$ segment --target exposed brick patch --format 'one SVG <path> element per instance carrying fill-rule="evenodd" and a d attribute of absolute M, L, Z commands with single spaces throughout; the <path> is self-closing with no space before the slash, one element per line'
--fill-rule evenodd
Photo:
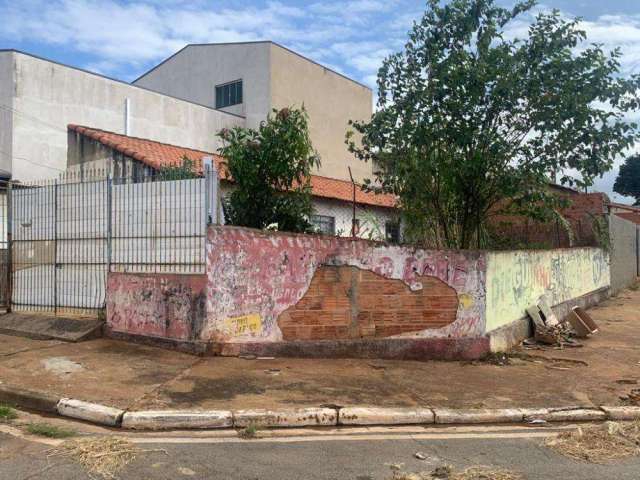
<path fill-rule="evenodd" d="M 348 266 L 320 266 L 316 272 L 306 293 L 299 302 L 281 314 L 278 321 L 284 340 L 326 340 L 386 337 L 429 329 L 441 328 L 455 322 L 459 299 L 454 289 L 435 277 L 420 276 L 415 279 L 424 286 L 421 290 L 413 291 L 402 281 L 389 279 L 370 271 Z"/>

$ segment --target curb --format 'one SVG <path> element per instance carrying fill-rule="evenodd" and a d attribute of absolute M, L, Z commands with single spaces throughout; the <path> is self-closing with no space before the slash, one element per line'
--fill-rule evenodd
<path fill-rule="evenodd" d="M 460 409 L 419 407 L 411 408 L 349 407 L 304 408 L 281 410 L 216 410 L 212 411 L 182 410 L 129 411 L 74 399 L 55 397 L 49 394 L 0 385 L 0 403 L 46 413 L 55 413 L 61 416 L 117 428 L 147 430 L 244 428 L 250 426 L 265 428 L 359 426 L 380 425 L 443 425 L 560 422 L 623 421 L 640 420 L 640 406 L 604 406 L 593 408 L 574 406 L 558 408 Z"/>

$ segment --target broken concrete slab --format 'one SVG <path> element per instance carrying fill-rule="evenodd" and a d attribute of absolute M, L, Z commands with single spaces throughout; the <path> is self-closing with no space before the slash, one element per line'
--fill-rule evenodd
<path fill-rule="evenodd" d="M 73 399 L 63 398 L 57 403 L 57 411 L 60 415 L 72 418 L 89 421 L 95 423 L 110 426 L 119 426 L 125 410 L 123 410 L 102 405 Z"/>
<path fill-rule="evenodd" d="M 390 408 L 368 407 L 345 407 L 339 410 L 338 424 L 343 425 L 395 425 L 418 424 L 433 424 L 435 420 L 434 412 L 428 408 Z"/>
<path fill-rule="evenodd" d="M 169 410 L 161 411 L 149 411 L 129 412 L 125 413 L 122 419 L 122 428 L 132 429 L 164 430 L 169 429 L 206 429 L 229 428 L 233 426 L 233 415 L 231 411 L 189 411 Z"/>
<path fill-rule="evenodd" d="M 606 415 L 608 420 L 619 421 L 629 421 L 640 420 L 640 406 L 603 406 L 599 408 L 604 411 Z"/>
<path fill-rule="evenodd" d="M 101 336 L 103 320 L 88 318 L 76 318 L 60 317 L 38 314 L 9 313 L 0 316 L 0 333 L 42 340 L 59 340 L 67 342 L 79 342 Z"/>
<path fill-rule="evenodd" d="M 335 426 L 338 422 L 338 414 L 335 409 L 325 408 L 306 408 L 302 409 L 273 411 L 260 409 L 254 410 L 238 410 L 233 412 L 234 426 L 242 428 L 250 426 L 263 427 L 289 427 L 312 426 Z"/>
<path fill-rule="evenodd" d="M 523 421 L 523 412 L 519 409 L 462 409 L 434 408 L 435 420 L 435 424 L 474 424 L 497 423 L 515 423 Z"/>
<path fill-rule="evenodd" d="M 542 313 L 543 318 L 544 322 L 547 327 L 555 327 L 560 323 L 557 317 L 553 311 L 547 298 L 544 294 L 539 299 L 537 305 Z"/>
<path fill-rule="evenodd" d="M 593 408 L 571 407 L 565 408 L 553 408 L 531 409 L 526 409 L 522 410 L 525 422 L 538 419 L 550 422 L 563 422 L 586 421 L 599 421 L 606 420 L 607 416 L 603 410 Z"/>

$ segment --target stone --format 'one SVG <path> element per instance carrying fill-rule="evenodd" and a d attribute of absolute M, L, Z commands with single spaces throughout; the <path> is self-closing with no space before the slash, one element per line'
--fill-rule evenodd
<path fill-rule="evenodd" d="M 202 429 L 231 428 L 233 425 L 233 417 L 231 411 L 176 411 L 168 410 L 162 411 L 159 410 L 155 411 L 150 411 L 128 412 L 124 414 L 122 421 L 122 427 L 129 429 L 144 429 L 155 430 L 178 429 Z"/>
<path fill-rule="evenodd" d="M 612 407 L 606 406 L 599 407 L 604 411 L 606 415 L 608 420 L 619 421 L 625 421 L 640 420 L 640 406 L 614 406 Z"/>
<path fill-rule="evenodd" d="M 62 416 L 88 421 L 94 423 L 110 426 L 119 426 L 124 412 L 124 410 L 74 399 L 63 398 L 58 402 L 57 409 L 58 413 Z"/>
<path fill-rule="evenodd" d="M 435 420 L 434 414 L 432 410 L 427 408 L 394 408 L 364 407 L 344 407 L 339 412 L 339 424 L 344 425 L 392 425 L 415 424 L 433 424 Z"/>
<path fill-rule="evenodd" d="M 458 409 L 434 408 L 435 418 L 435 423 L 440 424 L 473 424 L 496 423 L 514 423 L 523 421 L 523 412 L 519 409 Z"/>
<path fill-rule="evenodd" d="M 234 426 L 241 428 L 247 427 L 251 425 L 258 427 L 289 427 L 312 426 L 333 426 L 337 425 L 337 414 L 336 410 L 328 408 L 308 408 L 304 409 L 275 411 L 258 409 L 256 410 L 239 410 L 233 412 Z"/>

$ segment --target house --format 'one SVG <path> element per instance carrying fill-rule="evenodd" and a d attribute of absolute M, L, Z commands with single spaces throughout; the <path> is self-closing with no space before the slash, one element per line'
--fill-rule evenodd
<path fill-rule="evenodd" d="M 344 142 L 349 120 L 364 120 L 370 117 L 372 109 L 372 94 L 369 88 L 356 82 L 272 42 L 214 45 L 189 45 L 131 84 L 15 50 L 0 50 L 0 175 L 23 181 L 55 177 L 67 167 L 67 124 L 76 124 L 207 152 L 216 152 L 221 145 L 216 133 L 222 129 L 237 126 L 257 127 L 274 107 L 305 105 L 309 113 L 312 142 L 322 157 L 322 166 L 317 173 L 326 177 L 349 179 L 349 165 L 358 181 L 371 174 L 371 165 L 357 160 L 347 152 Z"/>
<path fill-rule="evenodd" d="M 315 62 L 274 42 L 261 41 L 257 42 L 188 45 L 137 79 L 133 84 L 182 99 L 243 116 L 248 127 L 256 128 L 274 108 L 304 105 L 309 114 L 311 139 L 322 160 L 318 175 L 349 180 L 348 165 L 357 181 L 371 176 L 371 164 L 354 160 L 344 142 L 349 120 L 368 120 L 372 113 L 372 90 L 366 86 Z"/>
<path fill-rule="evenodd" d="M 91 176 L 93 171 L 111 174 L 115 179 L 124 178 L 142 181 L 155 173 L 163 166 L 180 165 L 185 156 L 193 161 L 197 172 L 202 173 L 204 156 L 213 158 L 217 171 L 224 172 L 221 166 L 223 158 L 214 153 L 189 148 L 78 125 L 68 125 L 68 172 L 81 178 Z M 319 232 L 330 235 L 351 236 L 354 203 L 354 185 L 349 181 L 312 174 L 311 182 L 315 214 L 311 219 Z M 393 195 L 369 193 L 355 187 L 355 214 L 359 237 L 368 239 L 398 241 L 400 233 L 396 201 Z M 222 194 L 228 193 L 233 188 L 233 179 L 220 175 Z"/>

